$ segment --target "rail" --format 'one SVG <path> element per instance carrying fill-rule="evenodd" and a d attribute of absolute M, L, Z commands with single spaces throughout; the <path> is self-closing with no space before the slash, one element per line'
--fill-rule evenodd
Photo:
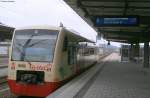
<path fill-rule="evenodd" d="M 0 85 L 3 85 L 1 84 L 7 83 L 7 76 L 3 76 L 1 77 L 0 78 Z"/>

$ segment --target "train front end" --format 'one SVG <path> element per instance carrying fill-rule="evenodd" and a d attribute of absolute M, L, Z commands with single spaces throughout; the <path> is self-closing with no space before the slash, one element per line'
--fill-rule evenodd
<path fill-rule="evenodd" d="M 10 58 L 9 62 L 8 75 L 8 84 L 10 88 L 11 92 L 18 96 L 35 96 L 44 97 L 48 95 L 58 87 L 58 83 L 54 81 L 53 80 L 53 64 L 55 49 L 58 34 L 58 30 L 38 29 L 18 29 L 20 30 L 16 30 L 14 34 L 13 39 L 12 45 Z"/>

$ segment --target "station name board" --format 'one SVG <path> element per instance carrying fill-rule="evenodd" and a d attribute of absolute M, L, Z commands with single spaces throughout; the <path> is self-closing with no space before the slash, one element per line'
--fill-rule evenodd
<path fill-rule="evenodd" d="M 138 16 L 95 16 L 94 19 L 94 24 L 96 27 L 107 26 L 138 26 L 139 24 L 139 20 Z"/>

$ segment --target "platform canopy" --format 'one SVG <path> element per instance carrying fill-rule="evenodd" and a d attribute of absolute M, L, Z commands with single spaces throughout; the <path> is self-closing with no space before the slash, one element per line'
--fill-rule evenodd
<path fill-rule="evenodd" d="M 99 33 L 99 36 L 103 36 L 106 39 L 111 41 L 129 43 L 139 43 L 143 42 L 150 41 L 150 0 L 63 0 L 70 6 L 82 17 L 87 19 L 84 19 L 91 25 L 97 29 Z M 99 19 L 96 18 L 98 17 Z"/>
<path fill-rule="evenodd" d="M 12 38 L 13 33 L 14 29 L 13 27 L 10 27 L 1 23 L 0 24 L 0 41 L 11 40 Z"/>

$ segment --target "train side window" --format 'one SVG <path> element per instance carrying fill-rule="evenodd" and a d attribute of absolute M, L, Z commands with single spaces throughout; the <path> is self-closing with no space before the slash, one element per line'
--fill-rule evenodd
<path fill-rule="evenodd" d="M 91 55 L 90 54 L 90 52 L 88 48 L 84 48 L 83 51 L 82 55 L 85 56 Z"/>
<path fill-rule="evenodd" d="M 68 45 L 68 38 L 66 37 L 64 38 L 63 47 L 63 51 L 67 51 Z"/>
<path fill-rule="evenodd" d="M 69 46 L 68 53 L 68 64 L 70 65 L 75 64 L 77 59 L 76 54 L 77 56 L 76 52 L 77 54 L 76 49 L 76 47 L 71 46 L 70 48 Z"/>
<path fill-rule="evenodd" d="M 91 49 L 90 52 L 91 55 L 95 54 L 94 53 L 94 49 Z"/>
<path fill-rule="evenodd" d="M 71 49 L 70 48 L 72 47 L 69 47 L 68 52 L 68 63 L 70 66 L 71 62 Z"/>

